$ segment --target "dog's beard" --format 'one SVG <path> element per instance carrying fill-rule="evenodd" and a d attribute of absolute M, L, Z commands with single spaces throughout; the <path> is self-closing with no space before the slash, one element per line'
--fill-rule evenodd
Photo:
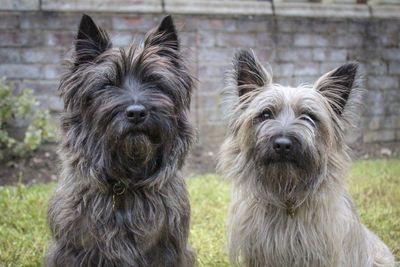
<path fill-rule="evenodd" d="M 162 143 L 154 133 L 150 135 L 145 132 L 129 130 L 122 133 L 110 135 L 104 150 L 104 154 L 107 172 L 110 178 L 117 180 L 140 180 L 150 175 L 155 172 L 159 163 L 157 156 L 162 148 Z"/>
<path fill-rule="evenodd" d="M 264 189 L 269 192 L 282 201 L 303 199 L 307 195 L 311 194 L 319 182 L 318 180 L 321 175 L 321 167 L 319 161 L 313 153 L 304 151 L 298 155 L 292 157 L 280 158 L 269 150 L 264 150 L 264 154 L 259 151 L 255 156 L 255 161 L 257 162 L 260 181 Z"/>
<path fill-rule="evenodd" d="M 122 140 L 121 145 L 121 153 L 126 159 L 126 160 L 138 165 L 139 166 L 144 166 L 150 162 L 154 157 L 156 148 L 160 145 L 154 142 L 157 141 L 152 138 L 144 133 L 138 133 L 130 133 Z"/>

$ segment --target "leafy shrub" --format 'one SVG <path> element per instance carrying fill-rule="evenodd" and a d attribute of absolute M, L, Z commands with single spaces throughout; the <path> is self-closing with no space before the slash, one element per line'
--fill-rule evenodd
<path fill-rule="evenodd" d="M 0 80 L 0 160 L 7 156 L 15 156 L 19 157 L 24 156 L 28 153 L 38 148 L 44 141 L 54 141 L 56 136 L 55 129 L 49 123 L 50 114 L 48 110 L 38 110 L 37 107 L 39 103 L 33 95 L 33 91 L 30 89 L 25 89 L 18 95 L 14 95 L 12 90 L 5 82 L 4 78 Z M 21 140 L 15 136 L 16 129 L 23 132 Z"/>

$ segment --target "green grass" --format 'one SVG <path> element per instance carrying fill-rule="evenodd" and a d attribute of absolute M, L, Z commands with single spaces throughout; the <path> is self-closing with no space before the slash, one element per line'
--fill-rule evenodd
<path fill-rule="evenodd" d="M 54 188 L 54 184 L 46 185 L 0 187 L 0 266 L 41 266 L 43 257 L 46 250 L 49 237 L 46 222 L 46 216 L 47 202 L 51 193 Z M 400 257 L 400 159 L 395 160 L 375 160 L 361 161 L 354 163 L 349 184 L 351 193 L 357 205 L 363 223 L 376 233 L 386 242 L 396 255 L 398 261 Z M 219 177 L 210 175 L 192 178 L 188 181 L 192 208 L 192 227 L 190 241 L 197 253 L 200 267 L 228 267 L 225 245 L 225 221 L 229 199 L 229 185 Z"/>

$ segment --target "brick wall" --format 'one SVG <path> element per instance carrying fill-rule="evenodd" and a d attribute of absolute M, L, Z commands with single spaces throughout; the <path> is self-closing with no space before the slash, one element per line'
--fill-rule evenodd
<path fill-rule="evenodd" d="M 198 77 L 198 85 L 193 97 L 192 118 L 198 130 L 199 139 L 189 161 L 191 167 L 202 172 L 212 171 L 219 146 L 224 138 L 225 126 L 220 109 L 219 89 L 223 87 L 224 73 L 230 66 L 233 54 L 239 48 L 252 48 L 263 62 L 271 64 L 276 82 L 293 85 L 303 82 L 311 82 L 324 73 L 349 60 L 359 60 L 365 76 L 364 85 L 368 90 L 365 100 L 366 106 L 361 124 L 361 130 L 352 134 L 350 140 L 356 150 L 363 154 L 368 153 L 379 154 L 381 148 L 388 147 L 394 152 L 399 151 L 400 144 L 400 20 L 380 18 L 331 18 L 279 16 L 266 14 L 257 16 L 245 15 L 192 15 L 177 14 L 173 15 L 180 31 L 180 38 L 194 74 Z M 81 15 L 80 11 L 14 11 L 0 11 L 0 76 L 7 76 L 9 81 L 17 91 L 26 87 L 33 88 L 44 106 L 56 113 L 62 106 L 56 94 L 62 59 L 68 54 Z M 99 24 L 109 31 L 116 46 L 127 46 L 133 38 L 142 38 L 145 32 L 158 22 L 163 14 L 132 14 L 116 12 L 89 12 Z"/>

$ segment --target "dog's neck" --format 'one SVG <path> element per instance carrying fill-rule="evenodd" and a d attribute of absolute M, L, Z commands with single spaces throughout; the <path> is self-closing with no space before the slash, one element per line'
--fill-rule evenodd
<path fill-rule="evenodd" d="M 287 215 L 293 218 L 295 216 L 297 208 L 293 200 L 294 199 L 288 199 L 285 204 L 286 204 L 286 211 Z"/>
<path fill-rule="evenodd" d="M 289 194 L 281 194 L 284 192 L 276 192 L 267 187 L 261 188 L 263 187 L 256 183 L 250 184 L 246 184 L 249 186 L 246 191 L 249 192 L 253 192 L 253 198 L 259 203 L 276 211 L 284 212 L 288 217 L 295 218 L 300 214 L 312 212 L 313 209 L 320 207 L 325 210 L 336 203 L 329 203 L 334 201 L 334 197 L 340 190 L 345 195 L 345 189 L 342 180 L 335 179 L 329 175 L 329 172 L 322 174 L 325 176 L 316 178 L 319 182 L 312 184 L 313 188 L 311 188 L 311 185 L 306 187 L 299 187 L 298 190 L 294 190 Z M 253 189 L 257 188 L 257 190 Z"/>

